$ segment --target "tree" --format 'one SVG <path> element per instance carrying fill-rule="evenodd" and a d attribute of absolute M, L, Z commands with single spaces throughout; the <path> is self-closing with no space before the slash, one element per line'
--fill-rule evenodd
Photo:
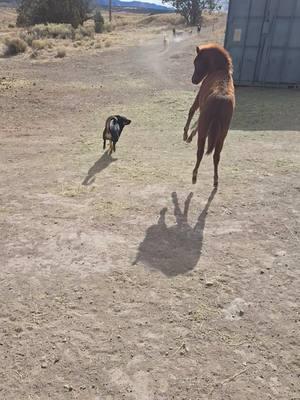
<path fill-rule="evenodd" d="M 17 20 L 17 26 L 27 26 L 42 23 L 70 23 L 75 29 L 77 26 L 85 21 L 90 10 L 90 0 L 19 0 L 19 4 L 17 10 L 18 15 Z"/>
<path fill-rule="evenodd" d="M 104 19 L 100 11 L 101 10 L 97 10 L 94 16 L 95 30 L 96 33 L 102 33 L 104 29 Z"/>
<path fill-rule="evenodd" d="M 180 13 L 185 19 L 188 25 L 198 25 L 201 21 L 202 14 L 204 10 L 208 10 L 210 12 L 222 9 L 222 0 L 163 0 L 163 3 L 168 3 L 172 5 L 176 10 L 179 14 Z"/>

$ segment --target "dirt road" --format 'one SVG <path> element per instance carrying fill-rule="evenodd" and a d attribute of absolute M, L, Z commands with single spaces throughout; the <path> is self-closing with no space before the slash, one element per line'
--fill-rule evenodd
<path fill-rule="evenodd" d="M 195 160 L 196 142 L 186 146 L 181 140 L 185 118 L 196 89 L 190 82 L 196 37 L 191 36 L 178 43 L 172 43 L 164 53 L 162 39 L 132 48 L 123 48 L 51 61 L 34 61 L 22 56 L 12 59 L 0 59 L 1 201 L 0 205 L 1 241 L 0 294 L 0 398 L 4 400 L 71 399 L 94 400 L 196 400 L 200 399 L 233 400 L 300 399 L 299 316 L 299 155 L 300 97 L 298 92 L 282 90 L 238 89 L 236 115 L 222 154 L 219 191 L 214 193 L 212 159 L 206 156 L 200 168 L 198 184 L 192 187 L 191 174 Z M 126 127 L 113 157 L 103 153 L 100 137 L 106 115 L 119 112 L 134 121 Z"/>

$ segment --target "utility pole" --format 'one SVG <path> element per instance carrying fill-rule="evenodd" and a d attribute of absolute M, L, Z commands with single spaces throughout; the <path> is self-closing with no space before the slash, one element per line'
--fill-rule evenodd
<path fill-rule="evenodd" d="M 112 0 L 109 0 L 109 20 L 111 23 L 112 19 Z"/>

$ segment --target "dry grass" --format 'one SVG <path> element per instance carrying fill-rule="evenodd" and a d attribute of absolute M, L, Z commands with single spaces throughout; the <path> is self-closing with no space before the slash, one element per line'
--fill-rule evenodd
<path fill-rule="evenodd" d="M 182 25 L 186 22 L 185 21 L 183 17 L 179 15 L 174 13 L 175 14 L 159 14 L 147 16 L 141 19 L 138 23 L 139 26 L 177 26 Z"/>
<path fill-rule="evenodd" d="M 7 9 L 0 6 L 0 45 L 5 36 L 11 36 L 20 37 L 33 50 L 29 57 L 36 58 L 40 53 L 44 60 L 47 55 L 47 51 L 49 56 L 59 57 L 61 48 L 68 46 L 70 54 L 79 51 L 90 51 L 130 45 L 134 45 L 143 41 L 150 40 L 156 36 L 166 32 L 174 27 L 184 29 L 185 24 L 183 18 L 176 14 L 158 14 L 154 15 L 125 12 L 114 12 L 112 23 L 108 22 L 108 12 L 105 11 L 102 13 L 105 20 L 105 28 L 103 33 L 99 34 L 95 34 L 94 29 L 94 21 L 90 19 L 77 29 L 67 24 L 60 24 L 36 25 L 27 29 L 14 27 L 16 20 L 16 12 L 13 8 Z M 204 20 L 204 25 L 214 26 L 214 35 L 219 36 L 219 29 L 222 24 L 222 17 L 215 15 L 205 15 Z M 221 29 L 221 34 L 223 34 L 224 28 Z M 12 28 L 7 28 L 9 24 Z"/>
<path fill-rule="evenodd" d="M 62 48 L 58 49 L 56 54 L 56 58 L 64 58 L 66 55 L 66 50 Z"/>
<path fill-rule="evenodd" d="M 8 38 L 5 40 L 5 44 L 4 55 L 7 56 L 13 56 L 25 52 L 27 48 L 27 45 L 25 41 L 20 38 Z"/>
<path fill-rule="evenodd" d="M 48 47 L 49 47 L 50 43 L 46 40 L 33 40 L 31 45 L 33 49 L 40 50 L 44 49 Z"/>

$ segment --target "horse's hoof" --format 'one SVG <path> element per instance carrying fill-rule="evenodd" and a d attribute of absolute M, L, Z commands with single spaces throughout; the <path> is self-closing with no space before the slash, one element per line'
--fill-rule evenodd
<path fill-rule="evenodd" d="M 186 143 L 191 143 L 192 141 L 192 137 L 188 137 L 186 140 Z"/>

